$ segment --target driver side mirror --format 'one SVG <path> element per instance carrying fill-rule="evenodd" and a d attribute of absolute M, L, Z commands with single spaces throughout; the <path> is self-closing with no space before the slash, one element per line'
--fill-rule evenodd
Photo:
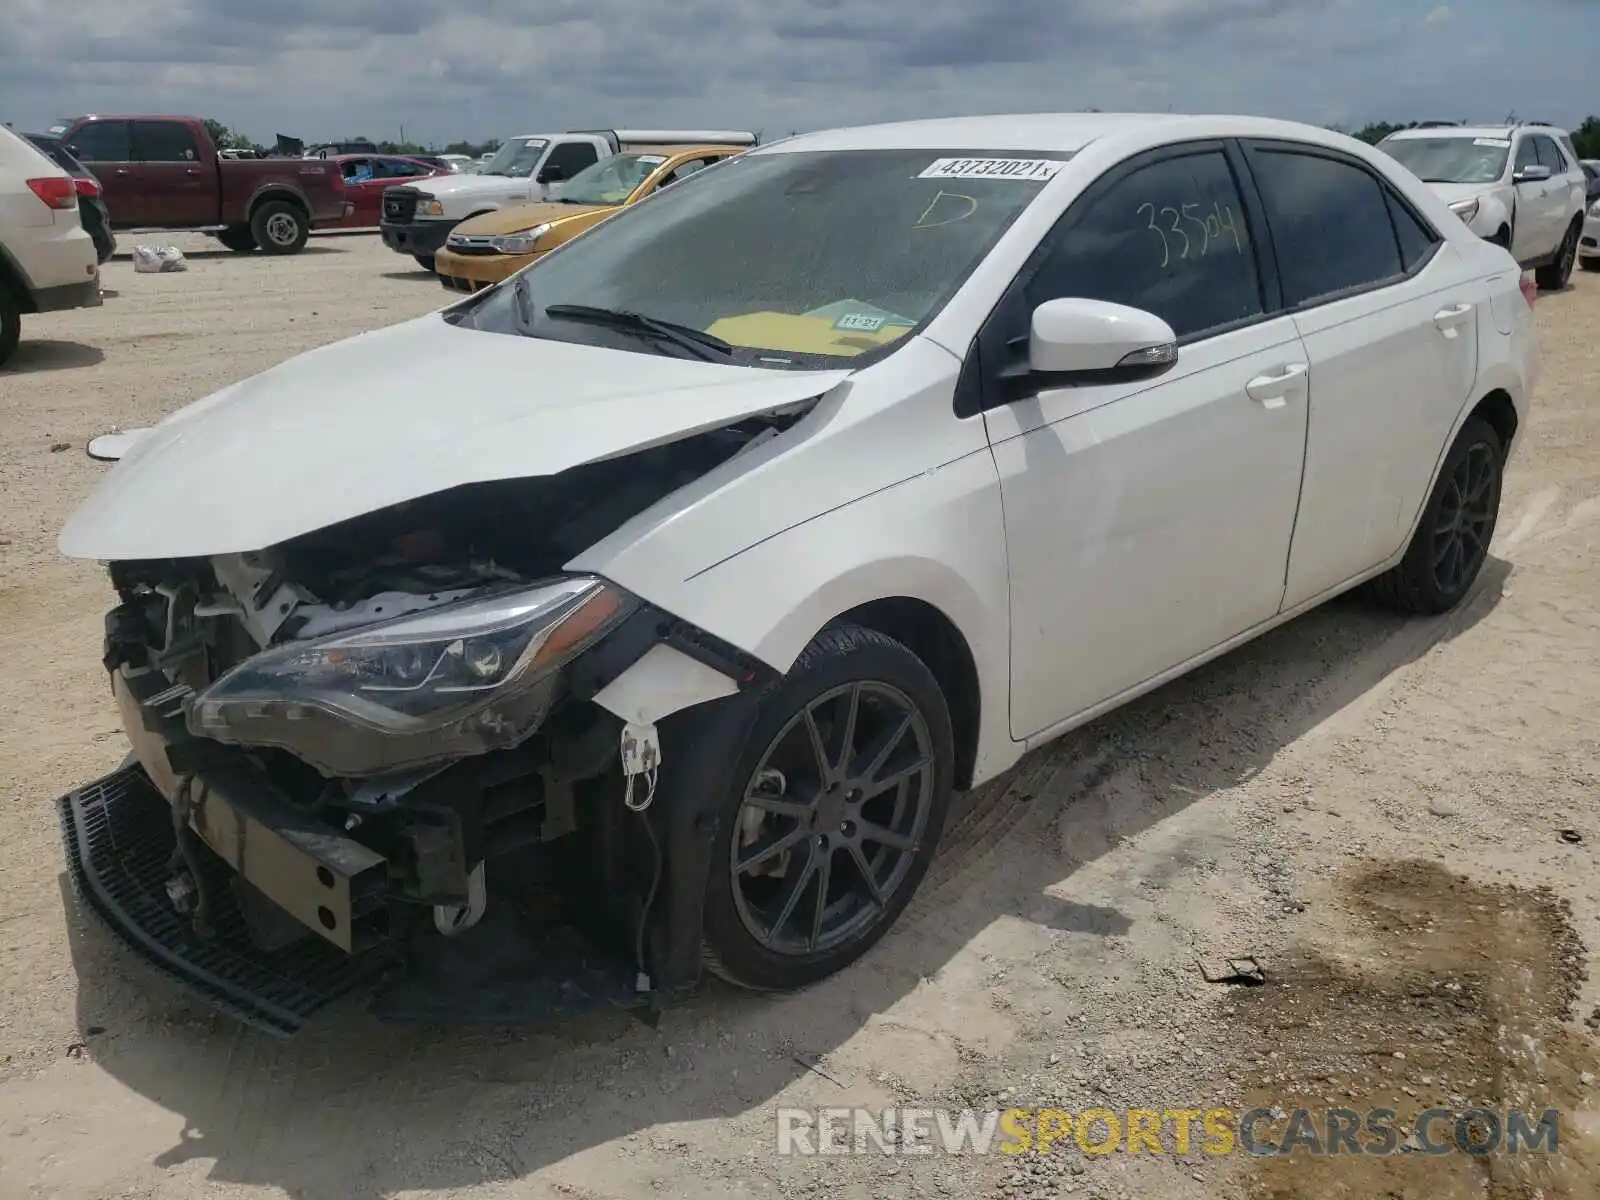
<path fill-rule="evenodd" d="M 551 183 L 563 181 L 566 176 L 564 168 L 558 164 L 548 164 L 539 173 L 537 183 Z"/>
<path fill-rule="evenodd" d="M 1552 172 L 1550 168 L 1541 164 L 1524 166 L 1513 175 L 1513 182 L 1519 184 L 1524 183 L 1546 181 L 1552 177 Z"/>
<path fill-rule="evenodd" d="M 1169 324 L 1157 315 L 1140 309 L 1104 301 L 1076 298 L 1059 298 L 1042 303 L 1032 314 L 1028 353 L 1028 372 L 1033 382 L 1046 388 L 1132 382 L 1154 378 L 1170 370 L 1178 361 L 1177 336 Z"/>

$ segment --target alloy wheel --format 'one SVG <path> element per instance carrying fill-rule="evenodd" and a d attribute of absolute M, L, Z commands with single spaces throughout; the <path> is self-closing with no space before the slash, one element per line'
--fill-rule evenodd
<path fill-rule="evenodd" d="M 831 689 L 807 703 L 769 743 L 747 783 L 730 842 L 730 869 L 734 906 L 744 927 L 766 951 L 787 956 L 820 954 L 862 937 L 883 919 L 908 878 L 926 834 L 934 793 L 935 755 L 928 721 L 906 694 L 885 682 L 857 681 Z"/>
<path fill-rule="evenodd" d="M 1480 441 L 1472 446 L 1453 471 L 1442 495 L 1433 535 L 1433 571 L 1436 584 L 1447 596 L 1456 593 L 1472 578 L 1486 556 L 1488 537 L 1494 521 L 1494 498 L 1495 462 L 1491 448 Z"/>

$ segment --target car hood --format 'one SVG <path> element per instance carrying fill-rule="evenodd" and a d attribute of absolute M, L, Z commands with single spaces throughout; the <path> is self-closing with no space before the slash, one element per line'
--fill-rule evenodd
<path fill-rule="evenodd" d="M 1496 190 L 1500 185 L 1496 183 L 1430 183 L 1426 185 L 1442 200 L 1447 204 L 1462 200 L 1483 196 Z"/>
<path fill-rule="evenodd" d="M 589 214 L 611 212 L 616 206 L 568 204 L 556 202 L 543 202 L 518 205 L 473 217 L 458 224 L 452 232 L 467 236 L 493 236 L 517 233 L 545 223 L 552 223 Z"/>
<path fill-rule="evenodd" d="M 590 462 L 613 458 L 817 397 L 848 376 L 849 371 L 797 372 L 737 366 L 481 331 L 451 325 L 437 313 L 312 351 L 179 410 L 151 429 L 122 434 L 121 458 L 68 522 L 57 541 L 63 555 L 103 561 L 201 556 L 257 550 L 388 506 L 470 483 L 550 475 Z"/>
<path fill-rule="evenodd" d="M 529 188 L 537 186 L 531 179 L 514 179 L 508 175 L 431 175 L 415 183 L 417 190 L 435 196 L 503 196 L 507 194 L 527 195 Z"/>

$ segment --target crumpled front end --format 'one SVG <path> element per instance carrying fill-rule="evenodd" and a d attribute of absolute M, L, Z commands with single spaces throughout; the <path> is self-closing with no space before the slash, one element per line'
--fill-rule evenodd
<path fill-rule="evenodd" d="M 132 948 L 205 999 L 260 1027 L 287 1034 L 327 1003 L 375 987 L 390 1016 L 502 1022 L 650 1002 L 664 975 L 645 951 L 645 927 L 666 907 L 658 832 L 625 804 L 620 748 L 628 722 L 656 719 L 628 679 L 660 679 L 674 706 L 727 696 L 762 677 L 762 667 L 598 577 L 563 573 L 556 564 L 741 446 L 749 431 L 653 450 L 656 460 L 604 463 L 567 477 L 468 487 L 383 510 L 257 553 L 111 563 L 119 602 L 107 616 L 103 661 L 134 754 L 122 770 L 62 797 L 60 811 L 70 870 L 83 898 Z"/>

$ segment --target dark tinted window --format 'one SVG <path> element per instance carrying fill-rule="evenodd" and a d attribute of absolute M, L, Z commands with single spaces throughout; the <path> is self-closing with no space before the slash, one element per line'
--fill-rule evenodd
<path fill-rule="evenodd" d="M 1401 252 L 1403 267 L 1407 272 L 1411 271 L 1428 256 L 1441 239 L 1436 232 L 1423 223 L 1397 195 L 1385 188 Z"/>
<path fill-rule="evenodd" d="M 1252 154 L 1252 166 L 1267 210 L 1286 304 L 1291 306 L 1402 275 L 1404 268 L 1383 185 L 1365 169 L 1333 158 L 1290 151 L 1266 150 Z"/>
<path fill-rule="evenodd" d="M 429 173 L 429 168 L 421 164 L 398 159 L 381 160 L 381 166 L 377 174 L 381 177 L 406 178 L 422 176 Z"/>
<path fill-rule="evenodd" d="M 1519 171 L 1526 166 L 1538 165 L 1538 154 L 1535 139 L 1530 136 L 1522 138 L 1517 146 L 1514 164 L 1514 169 Z"/>
<path fill-rule="evenodd" d="M 192 162 L 198 158 L 196 138 L 188 126 L 176 122 L 156 121 L 139 121 L 133 123 L 133 137 L 136 162 Z"/>
<path fill-rule="evenodd" d="M 1040 269 L 1025 289 L 1029 310 L 1052 298 L 1075 297 L 1103 300 L 1142 308 L 1164 318 L 1181 338 L 1259 315 L 1264 311 L 1254 252 L 1236 182 L 1226 157 L 1219 150 L 1165 159 L 1130 173 L 1090 200 L 1081 217 L 1073 216 L 1051 237 L 1053 245 Z"/>
<path fill-rule="evenodd" d="M 572 142 L 559 145 L 551 149 L 545 167 L 553 166 L 561 168 L 565 179 L 570 179 L 579 171 L 597 162 L 599 156 L 594 146 L 587 143 Z"/>
<path fill-rule="evenodd" d="M 72 135 L 71 148 L 76 157 L 85 162 L 124 162 L 132 160 L 128 123 L 120 121 L 94 123 L 82 128 Z"/>
<path fill-rule="evenodd" d="M 1563 174 L 1569 169 L 1561 150 L 1555 141 L 1549 137 L 1539 136 L 1531 139 L 1535 145 L 1538 158 L 1540 163 L 1550 168 L 1552 174 Z"/>

